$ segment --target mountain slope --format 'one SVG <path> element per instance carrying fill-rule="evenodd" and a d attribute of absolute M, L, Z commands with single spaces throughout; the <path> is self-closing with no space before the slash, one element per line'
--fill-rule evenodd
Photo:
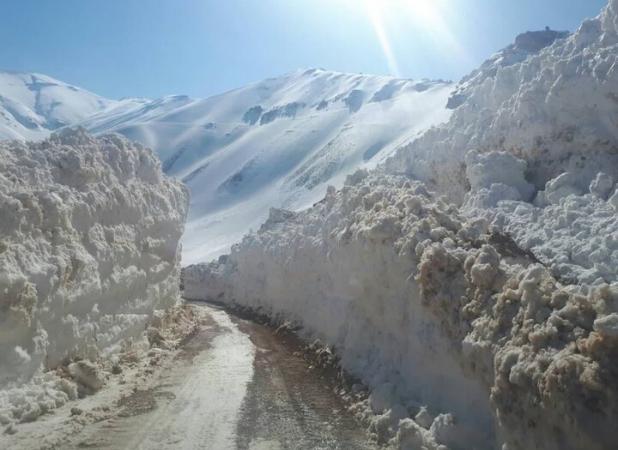
<path fill-rule="evenodd" d="M 294 72 L 283 77 L 265 80 L 209 99 L 197 100 L 184 96 L 173 96 L 151 101 L 121 103 L 80 123 L 94 133 L 119 132 L 156 150 L 162 159 L 166 172 L 183 180 L 192 192 L 191 212 L 184 242 L 184 263 L 212 258 L 226 251 L 252 227 L 257 227 L 267 216 L 269 207 L 302 208 L 322 198 L 328 184 L 340 185 L 346 175 L 361 166 L 374 166 L 391 154 L 398 147 L 432 126 L 447 120 L 451 112 L 445 108 L 453 85 L 440 81 L 414 81 L 375 76 L 337 73 L 314 69 Z"/>
<path fill-rule="evenodd" d="M 0 72 L 0 138 L 24 140 L 37 140 L 46 137 L 51 131 L 67 125 L 72 125 L 88 117 L 113 105 L 115 102 L 41 74 L 24 73 Z"/>

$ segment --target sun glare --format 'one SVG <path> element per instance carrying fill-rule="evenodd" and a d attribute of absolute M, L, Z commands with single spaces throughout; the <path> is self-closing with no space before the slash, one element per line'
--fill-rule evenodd
<path fill-rule="evenodd" d="M 441 19 L 438 9 L 438 4 L 436 1 L 428 0 L 403 0 L 397 3 L 402 3 L 403 8 L 406 8 L 408 13 L 414 18 L 418 20 L 420 25 L 434 25 L 440 21 Z"/>
<path fill-rule="evenodd" d="M 418 32 L 429 37 L 438 44 L 448 48 L 455 58 L 466 59 L 466 53 L 452 33 L 443 15 L 450 0 L 363 0 L 366 12 L 371 22 L 387 62 L 389 69 L 394 76 L 401 76 L 398 62 L 391 43 L 392 36 L 389 34 L 393 32 L 388 25 L 389 19 L 394 19 L 399 22 L 403 21 L 407 25 L 413 26 Z"/>
<path fill-rule="evenodd" d="M 389 69 L 393 75 L 398 77 L 402 74 L 399 69 L 398 64 L 391 46 L 389 38 L 386 32 L 383 14 L 383 2 L 379 0 L 366 0 L 366 6 L 368 15 L 372 23 L 376 35 L 384 53 Z"/>

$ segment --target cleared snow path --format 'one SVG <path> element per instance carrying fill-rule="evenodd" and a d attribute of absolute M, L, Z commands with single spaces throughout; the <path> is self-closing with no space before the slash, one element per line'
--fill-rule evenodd
<path fill-rule="evenodd" d="M 333 386 L 320 371 L 311 369 L 297 351 L 301 347 L 291 338 L 282 338 L 267 327 L 231 316 L 224 311 L 208 305 L 199 305 L 212 319 L 181 350 L 172 369 L 162 374 L 152 389 L 138 390 L 115 405 L 113 416 L 85 427 L 62 444 L 61 448 L 166 449 L 315 449 L 374 448 L 368 441 L 366 433 L 346 411 L 340 400 L 333 392 Z"/>

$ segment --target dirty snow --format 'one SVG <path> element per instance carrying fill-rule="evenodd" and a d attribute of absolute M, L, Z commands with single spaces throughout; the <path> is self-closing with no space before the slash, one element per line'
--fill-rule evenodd
<path fill-rule="evenodd" d="M 112 135 L 96 139 L 80 131 L 68 130 L 39 143 L 0 143 L 0 298 L 2 338 L 0 344 L 0 422 L 27 421 L 76 397 L 78 393 L 72 384 L 44 370 L 66 366 L 69 375 L 90 391 L 96 391 L 102 384 L 90 363 L 119 351 L 129 339 L 141 335 L 156 310 L 170 307 L 178 301 L 179 246 L 188 204 L 187 189 L 163 175 L 158 161 L 152 152 L 119 136 Z"/>

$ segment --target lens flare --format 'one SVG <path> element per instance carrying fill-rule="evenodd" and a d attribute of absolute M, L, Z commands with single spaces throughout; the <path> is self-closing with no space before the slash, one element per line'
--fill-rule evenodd
<path fill-rule="evenodd" d="M 453 34 L 445 18 L 445 12 L 451 0 L 364 0 L 365 8 L 385 57 L 390 71 L 395 76 L 400 76 L 401 72 L 391 41 L 390 30 L 387 24 L 389 18 L 400 24 L 404 23 L 408 26 L 413 26 L 418 32 L 431 39 L 437 44 L 447 49 L 453 58 L 466 62 L 471 61 L 466 51 Z"/>
<path fill-rule="evenodd" d="M 380 0 L 366 0 L 366 8 L 373 27 L 383 51 L 391 74 L 397 77 L 401 76 L 398 64 L 391 46 L 389 38 L 386 32 L 383 14 L 383 7 Z"/>

